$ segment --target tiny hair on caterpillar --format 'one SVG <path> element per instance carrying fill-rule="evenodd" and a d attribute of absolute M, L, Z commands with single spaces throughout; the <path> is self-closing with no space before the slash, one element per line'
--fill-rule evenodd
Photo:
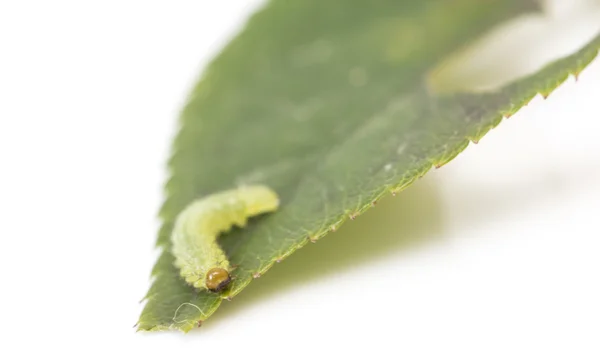
<path fill-rule="evenodd" d="M 232 280 L 230 273 L 232 268 L 225 253 L 217 242 L 218 235 L 231 229 L 233 225 L 244 227 L 249 217 L 273 211 L 279 207 L 279 198 L 273 190 L 265 186 L 259 185 L 251 185 L 215 193 L 192 202 L 180 212 L 176 219 L 171 236 L 172 247 L 171 251 L 175 258 L 174 265 L 180 270 L 180 274 L 187 283 L 196 288 L 208 290 L 214 292 L 220 292 L 226 288 Z"/>

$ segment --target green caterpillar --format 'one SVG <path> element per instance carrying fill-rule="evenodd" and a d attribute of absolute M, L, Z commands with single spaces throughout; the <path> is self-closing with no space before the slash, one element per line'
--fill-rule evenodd
<path fill-rule="evenodd" d="M 277 210 L 279 203 L 279 199 L 276 193 L 268 187 L 257 185 L 242 187 L 216 193 L 195 201 L 188 205 L 177 217 L 171 237 L 172 245 L 172 253 L 175 258 L 175 265 L 186 282 L 196 288 L 219 292 L 225 289 L 232 280 L 230 275 L 231 267 L 226 255 L 217 242 L 217 236 L 222 232 L 226 232 L 234 225 L 245 227 L 248 217 Z"/>

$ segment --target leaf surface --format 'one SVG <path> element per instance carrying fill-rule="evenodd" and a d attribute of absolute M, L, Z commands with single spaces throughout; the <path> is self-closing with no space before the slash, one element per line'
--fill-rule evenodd
<path fill-rule="evenodd" d="M 154 279 L 138 324 L 140 330 L 178 329 L 187 332 L 213 313 L 223 298 L 233 297 L 255 278 L 308 242 L 317 240 L 368 209 L 383 195 L 400 191 L 432 168 L 446 163 L 538 94 L 547 95 L 570 75 L 576 75 L 598 54 L 600 35 L 577 53 L 552 63 L 536 73 L 490 92 L 435 95 L 427 85 L 426 76 L 431 68 L 499 23 L 519 15 L 537 10 L 534 0 L 439 0 L 417 1 L 379 0 L 273 0 L 251 18 L 244 29 L 207 68 L 201 80 L 193 90 L 181 115 L 180 128 L 169 164 L 171 176 L 166 186 L 166 200 L 159 214 L 163 222 L 157 243 L 163 251 L 152 272 Z M 239 265 L 229 290 L 220 295 L 193 289 L 180 279 L 169 250 L 169 237 L 175 217 L 190 202 L 203 196 L 240 185 L 255 183 L 267 184 L 281 196 L 282 206 L 277 212 L 251 220 L 248 227 L 224 235 L 220 240 L 232 263 Z"/>

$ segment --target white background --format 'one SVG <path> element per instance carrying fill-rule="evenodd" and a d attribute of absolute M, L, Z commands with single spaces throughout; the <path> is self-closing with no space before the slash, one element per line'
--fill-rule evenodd
<path fill-rule="evenodd" d="M 153 248 L 158 222 L 155 215 L 163 198 L 164 167 L 181 103 L 204 65 L 239 28 L 258 1 L 225 1 L 197 2 L 105 1 L 8 1 L 0 3 L 0 184 L 0 357 L 47 356 L 53 352 L 65 357 L 96 356 L 302 356 L 377 354 L 414 357 L 599 357 L 600 349 L 600 60 L 593 63 L 576 82 L 571 78 L 545 102 L 537 96 L 530 105 L 498 127 L 448 165 L 431 173 L 412 187 L 312 246 L 307 246 L 263 276 L 193 333 L 138 333 L 132 328 L 143 306 L 137 303 L 149 286 L 148 275 L 158 252 Z M 555 6 L 553 20 L 539 20 L 529 36 L 514 36 L 506 43 L 519 43 L 521 53 L 489 48 L 500 65 L 521 57 L 525 67 L 581 45 L 596 31 L 600 12 L 591 8 L 577 14 Z"/>

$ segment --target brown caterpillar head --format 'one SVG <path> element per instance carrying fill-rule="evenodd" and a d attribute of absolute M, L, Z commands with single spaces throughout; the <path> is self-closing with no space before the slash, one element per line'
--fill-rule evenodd
<path fill-rule="evenodd" d="M 218 293 L 225 289 L 231 281 L 231 277 L 228 271 L 222 268 L 212 268 L 207 272 L 206 277 L 205 283 L 207 288 L 212 292 Z"/>

